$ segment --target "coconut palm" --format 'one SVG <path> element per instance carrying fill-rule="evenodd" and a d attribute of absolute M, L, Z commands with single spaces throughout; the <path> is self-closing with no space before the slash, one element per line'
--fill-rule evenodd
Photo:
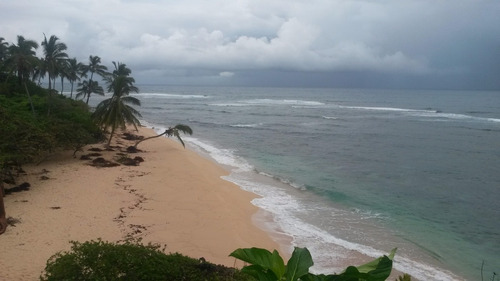
<path fill-rule="evenodd" d="M 73 94 L 74 82 L 78 81 L 83 77 L 85 76 L 84 65 L 80 62 L 77 61 L 76 58 L 73 58 L 68 60 L 67 78 L 70 82 L 71 86 L 70 98 L 72 98 Z"/>
<path fill-rule="evenodd" d="M 39 65 L 39 60 L 36 56 L 35 50 L 38 48 L 38 44 L 32 40 L 27 40 L 22 36 L 19 35 L 17 38 L 17 45 L 10 45 L 8 48 L 8 56 L 5 62 L 7 66 L 11 73 L 16 73 L 18 78 L 18 84 L 20 85 L 24 84 L 25 89 L 29 100 L 33 115 L 35 115 L 35 111 L 30 94 L 26 85 L 26 81 L 29 79 L 30 75 L 33 75 L 37 65 Z"/>
<path fill-rule="evenodd" d="M 87 96 L 93 93 L 103 96 L 105 95 L 103 87 L 99 85 L 97 81 L 94 81 L 90 82 L 86 80 L 78 84 L 79 88 L 77 89 L 77 93 L 76 97 L 77 99 L 81 97 L 85 98 L 85 96 Z"/>
<path fill-rule="evenodd" d="M 4 68 L 4 63 L 7 58 L 8 50 L 8 42 L 5 42 L 3 37 L 0 37 L 0 72 L 3 72 Z"/>
<path fill-rule="evenodd" d="M 49 93 L 53 92 L 52 91 L 52 79 L 54 82 L 54 88 L 55 86 L 55 80 L 56 76 L 62 74 L 65 62 L 64 61 L 68 59 L 68 54 L 66 53 L 67 47 L 63 42 L 58 42 L 59 38 L 54 35 L 50 36 L 49 41 L 44 34 L 44 40 L 42 43 L 44 55 L 44 61 L 45 69 L 48 75 L 49 85 Z"/>
<path fill-rule="evenodd" d="M 64 91 L 64 79 L 67 78 L 68 78 L 69 81 L 69 62 L 67 58 L 66 60 L 62 60 L 59 65 L 58 68 L 59 69 L 57 73 L 60 78 L 61 82 L 61 89 L 60 94 L 63 95 Z"/>
<path fill-rule="evenodd" d="M 137 141 L 133 147 L 133 150 L 137 150 L 137 148 L 138 144 L 144 141 L 155 138 L 163 136 L 169 136 L 167 137 L 173 136 L 177 137 L 181 143 L 185 148 L 185 144 L 182 139 L 180 135 L 180 132 L 187 134 L 192 135 L 193 133 L 192 129 L 188 126 L 183 124 L 179 124 L 173 127 L 170 127 L 163 132 L 163 133 L 158 135 L 145 138 L 141 140 Z"/>
<path fill-rule="evenodd" d="M 9 55 L 6 60 L 6 64 L 10 72 L 17 74 L 19 86 L 20 84 L 21 86 L 23 82 L 28 80 L 38 62 L 38 58 L 36 56 L 36 50 L 39 44 L 32 40 L 26 40 L 23 36 L 19 35 L 17 38 L 17 45 L 13 44 L 8 47 L 8 53 Z"/>
<path fill-rule="evenodd" d="M 113 136 L 117 128 L 125 129 L 127 124 L 132 125 L 137 131 L 137 126 L 140 126 L 140 122 L 137 117 L 141 117 L 141 113 L 128 104 L 140 106 L 140 101 L 136 98 L 128 95 L 132 92 L 138 92 L 138 88 L 134 86 L 135 80 L 131 77 L 120 75 L 116 76 L 114 75 L 107 78 L 108 87 L 108 91 L 113 93 L 112 97 L 102 101 L 97 106 L 92 116 L 99 126 L 105 130 L 110 129 L 111 130 L 107 145 L 109 146 Z"/>
<path fill-rule="evenodd" d="M 118 62 L 112 61 L 114 62 L 112 62 L 115 67 L 115 70 L 113 70 L 112 74 L 116 76 L 123 75 L 125 76 L 129 76 L 131 73 L 131 69 L 126 66 L 126 64 Z"/>
<path fill-rule="evenodd" d="M 103 65 L 101 65 L 101 58 L 98 56 L 91 56 L 93 55 L 89 56 L 89 64 L 84 67 L 85 72 L 84 70 L 85 75 L 90 72 L 89 83 L 90 84 L 92 84 L 94 73 L 95 73 L 104 78 L 108 75 L 107 71 L 107 67 Z M 90 91 L 87 96 L 86 104 L 87 103 L 88 104 L 90 96 Z"/>

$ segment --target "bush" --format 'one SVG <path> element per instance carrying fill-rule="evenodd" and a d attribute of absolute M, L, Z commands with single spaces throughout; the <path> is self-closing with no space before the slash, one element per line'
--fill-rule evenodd
<path fill-rule="evenodd" d="M 198 260 L 178 254 L 164 254 L 158 245 L 146 245 L 131 242 L 117 243 L 104 242 L 100 240 L 81 243 L 72 241 L 71 251 L 57 253 L 48 260 L 45 270 L 40 278 L 41 281 L 61 280 L 179 280 L 255 280 L 249 276 L 235 269 L 209 263 L 202 259 Z"/>

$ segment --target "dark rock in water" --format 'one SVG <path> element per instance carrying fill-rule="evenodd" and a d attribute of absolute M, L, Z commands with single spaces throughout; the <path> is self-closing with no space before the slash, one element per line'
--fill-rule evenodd
<path fill-rule="evenodd" d="M 141 157 L 137 156 L 133 158 L 135 159 L 134 160 L 138 162 L 144 162 L 144 159 Z"/>
<path fill-rule="evenodd" d="M 50 178 L 44 175 L 45 176 L 41 176 L 40 179 L 42 180 L 46 180 L 50 179 Z"/>
<path fill-rule="evenodd" d="M 98 151 L 96 152 L 104 151 L 102 149 L 98 148 L 91 148 L 87 150 L 92 151 Z"/>

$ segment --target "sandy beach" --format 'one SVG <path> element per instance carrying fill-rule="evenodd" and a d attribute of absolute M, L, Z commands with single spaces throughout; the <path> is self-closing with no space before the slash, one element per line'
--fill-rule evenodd
<path fill-rule="evenodd" d="M 137 166 L 96 167 L 89 165 L 92 160 L 80 160 L 81 155 L 92 153 L 89 148 L 103 148 L 103 145 L 92 145 L 87 147 L 74 158 L 71 151 L 55 154 L 40 164 L 23 167 L 27 174 L 19 179 L 19 183 L 27 182 L 31 184 L 30 190 L 11 194 L 5 197 L 6 214 L 17 222 L 0 237 L 0 280 L 38 280 L 47 260 L 58 251 L 69 250 L 69 241 L 84 241 L 100 239 L 107 241 L 121 241 L 128 238 L 139 238 L 146 243 L 151 242 L 166 245 L 166 251 L 177 252 L 196 258 L 204 257 L 208 261 L 229 266 L 240 266 L 235 259 L 227 256 L 235 249 L 254 246 L 286 252 L 288 245 L 281 246 L 266 232 L 256 225 L 258 209 L 249 202 L 256 196 L 244 191 L 234 184 L 220 178 L 229 172 L 210 160 L 182 147 L 179 142 L 161 137 L 142 142 L 138 147 L 142 152 L 130 154 L 131 158 L 138 156 L 145 160 Z M 112 160 L 121 151 L 117 150 L 100 152 L 105 159 Z M 134 142 L 117 137 L 115 145 L 125 148 Z M 145 136 L 155 135 L 152 129 L 141 128 L 139 134 Z"/>

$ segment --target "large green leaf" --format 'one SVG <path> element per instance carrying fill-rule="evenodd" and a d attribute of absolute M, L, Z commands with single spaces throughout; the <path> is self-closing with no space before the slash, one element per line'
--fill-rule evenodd
<path fill-rule="evenodd" d="M 305 248 L 301 248 L 295 247 L 295 248 L 289 261 L 286 268 L 285 275 L 287 281 L 295 281 L 304 275 L 308 274 L 309 268 L 314 264 L 311 256 L 309 251 Z"/>
<path fill-rule="evenodd" d="M 278 280 L 274 273 L 274 272 L 268 269 L 264 269 L 262 266 L 258 265 L 250 265 L 242 268 L 241 271 L 242 272 L 251 276 L 255 278 L 260 281 L 274 281 Z"/>
<path fill-rule="evenodd" d="M 369 280 L 385 280 L 390 274 L 392 269 L 393 259 L 397 248 L 394 248 L 388 256 L 383 256 L 363 265 L 356 267 L 362 273 L 368 273 L 373 278 Z"/>
<path fill-rule="evenodd" d="M 249 263 L 253 265 L 257 265 L 261 267 L 265 271 L 270 270 L 275 276 L 275 280 L 280 280 L 283 275 L 285 271 L 285 266 L 283 260 L 277 251 L 275 249 L 272 254 L 269 250 L 254 247 L 253 248 L 238 249 L 234 251 L 229 255 L 236 258 Z"/>

